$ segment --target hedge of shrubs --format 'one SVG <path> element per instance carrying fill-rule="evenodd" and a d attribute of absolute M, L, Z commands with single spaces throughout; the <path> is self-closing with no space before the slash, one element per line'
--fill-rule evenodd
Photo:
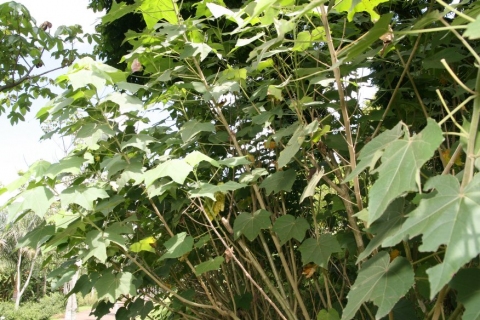
<path fill-rule="evenodd" d="M 4 317 L 4 320 L 49 320 L 52 315 L 64 312 L 66 301 L 63 294 L 58 293 L 54 293 L 41 299 L 37 302 L 33 302 L 31 301 L 21 304 L 19 309 L 15 311 L 14 302 L 0 302 L 0 318 Z"/>

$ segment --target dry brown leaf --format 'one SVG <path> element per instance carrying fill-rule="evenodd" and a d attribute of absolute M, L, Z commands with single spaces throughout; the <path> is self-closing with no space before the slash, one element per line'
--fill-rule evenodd
<path fill-rule="evenodd" d="M 302 275 L 305 275 L 307 279 L 312 277 L 314 274 L 317 268 L 317 265 L 312 263 L 304 266 L 303 269 Z"/>

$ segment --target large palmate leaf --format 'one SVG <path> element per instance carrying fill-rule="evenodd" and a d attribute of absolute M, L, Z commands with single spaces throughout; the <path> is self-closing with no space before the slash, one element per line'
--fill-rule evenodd
<path fill-rule="evenodd" d="M 293 158 L 300 148 L 305 139 L 306 132 L 304 126 L 299 126 L 293 135 L 288 142 L 284 150 L 281 151 L 278 161 L 278 167 L 281 168 L 284 166 Z"/>
<path fill-rule="evenodd" d="M 261 188 L 265 188 L 267 196 L 273 192 L 275 194 L 282 191 L 290 192 L 296 177 L 296 171 L 291 169 L 284 171 L 279 171 L 267 177 L 260 185 Z"/>
<path fill-rule="evenodd" d="M 420 184 L 420 168 L 431 158 L 443 139 L 441 129 L 434 120 L 429 119 L 426 127 L 418 134 L 391 142 L 385 149 L 381 159 L 381 165 L 375 170 L 379 172 L 379 177 L 372 187 L 369 193 L 369 203 L 368 207 L 369 215 L 368 224 L 372 223 L 380 217 L 391 202 L 396 198 L 410 191 L 417 191 Z"/>
<path fill-rule="evenodd" d="M 214 166 L 219 167 L 219 163 L 215 160 L 208 156 L 198 151 L 192 151 L 194 152 L 188 154 L 185 158 L 184 161 L 193 167 L 196 167 L 200 162 L 204 161 Z"/>
<path fill-rule="evenodd" d="M 147 152 L 149 151 L 148 146 L 151 142 L 152 143 L 156 141 L 152 136 L 145 134 L 134 134 L 128 141 L 124 142 L 120 145 L 122 150 L 126 148 L 127 147 L 134 147 L 144 151 Z"/>
<path fill-rule="evenodd" d="M 157 22 L 162 19 L 167 21 L 172 24 L 178 24 L 178 20 L 177 13 L 179 10 L 175 2 L 171 0 L 143 0 L 139 8 L 143 15 L 146 24 L 149 29 L 153 28 Z"/>
<path fill-rule="evenodd" d="M 354 177 L 367 168 L 373 169 L 375 165 L 382 155 L 385 148 L 391 143 L 396 140 L 401 136 L 403 132 L 403 128 L 402 123 L 398 123 L 393 129 L 387 130 L 383 132 L 372 140 L 361 149 L 358 159 L 360 161 L 354 170 L 346 177 L 345 177 L 344 181 L 350 181 Z"/>
<path fill-rule="evenodd" d="M 106 299 L 111 302 L 115 302 L 121 295 L 130 295 L 134 296 L 136 293 L 136 288 L 134 284 L 135 277 L 129 272 L 125 272 L 113 273 L 113 270 L 105 270 L 99 280 L 95 284 L 95 288 L 97 291 L 99 299 Z"/>
<path fill-rule="evenodd" d="M 134 111 L 139 111 L 144 109 L 144 105 L 142 101 L 138 98 L 134 96 L 125 93 L 113 92 L 103 99 L 102 102 L 106 101 L 110 101 L 118 104 L 120 112 L 122 114 Z"/>
<path fill-rule="evenodd" d="M 215 185 L 210 184 L 206 183 L 201 183 L 199 188 L 191 191 L 190 194 L 191 197 L 208 197 L 213 200 L 217 200 L 215 196 L 216 193 L 219 192 L 224 194 L 225 193 L 239 189 L 247 186 L 247 185 L 239 183 L 232 181 L 228 181 L 227 183 Z"/>
<path fill-rule="evenodd" d="M 74 175 L 80 174 L 82 166 L 86 159 L 79 157 L 73 156 L 71 157 L 67 157 L 61 160 L 57 163 L 52 164 L 45 173 L 45 177 L 46 176 L 50 178 L 54 178 L 61 173 L 70 173 Z"/>
<path fill-rule="evenodd" d="M 44 221 L 42 224 L 34 229 L 18 240 L 16 247 L 17 248 L 27 247 L 36 248 L 46 242 L 51 236 L 55 234 L 55 226 L 51 225 L 46 225 Z"/>
<path fill-rule="evenodd" d="M 126 166 L 120 176 L 116 181 L 118 185 L 118 190 L 121 190 L 125 185 L 131 181 L 133 181 L 133 185 L 137 185 L 143 181 L 144 180 L 143 163 L 138 161 L 139 162 L 132 161 L 131 163 Z"/>
<path fill-rule="evenodd" d="M 151 170 L 146 171 L 144 174 L 145 183 L 147 187 L 151 185 L 154 181 L 160 178 L 168 176 L 174 181 L 180 184 L 183 184 L 186 178 L 193 168 L 185 160 L 177 159 L 172 159 L 164 162 L 159 165 L 155 168 Z"/>
<path fill-rule="evenodd" d="M 80 129 L 77 133 L 76 137 L 76 141 L 86 146 L 91 150 L 96 150 L 100 147 L 97 143 L 98 141 L 103 140 L 115 134 L 116 133 L 105 124 L 100 125 L 92 123 L 85 123 Z M 79 141 L 81 138 L 81 142 Z M 64 160 L 64 158 L 60 163 Z"/>
<path fill-rule="evenodd" d="M 164 245 L 167 250 L 165 254 L 161 256 L 160 261 L 169 258 L 178 258 L 188 253 L 192 250 L 194 241 L 192 237 L 188 235 L 184 232 L 172 236 L 173 237 L 164 243 Z"/>
<path fill-rule="evenodd" d="M 105 190 L 100 188 L 94 187 L 88 187 L 84 185 L 79 185 L 77 186 L 73 186 L 66 189 L 60 194 L 61 203 L 63 207 L 67 207 L 71 204 L 77 204 L 88 210 L 93 210 L 93 204 L 96 199 L 101 198 L 107 198 L 109 197 Z"/>
<path fill-rule="evenodd" d="M 312 238 L 306 239 L 299 248 L 302 258 L 302 262 L 305 266 L 308 263 L 312 262 L 323 268 L 327 268 L 330 257 L 332 253 L 341 252 L 341 248 L 338 242 L 334 236 L 330 234 L 321 234 L 318 239 Z"/>
<path fill-rule="evenodd" d="M 235 239 L 238 239 L 243 233 L 248 240 L 253 241 L 258 235 L 262 229 L 270 228 L 271 224 L 271 220 L 270 219 L 271 213 L 265 210 L 261 209 L 252 214 L 248 213 L 242 213 L 235 219 L 233 228 L 234 234 Z"/>
<path fill-rule="evenodd" d="M 461 269 L 455 276 L 449 285 L 458 292 L 457 299 L 465 306 L 465 311 L 462 316 L 462 320 L 476 320 L 480 319 L 480 269 Z"/>
<path fill-rule="evenodd" d="M 300 217 L 295 218 L 294 216 L 290 215 L 285 215 L 278 218 L 273 225 L 273 229 L 277 234 L 279 238 L 282 245 L 292 238 L 298 239 L 296 240 L 301 241 L 305 238 L 305 233 L 310 227 L 309 223 L 304 218 Z"/>
<path fill-rule="evenodd" d="M 357 259 L 357 263 L 363 260 L 382 244 L 383 240 L 397 233 L 400 229 L 404 220 L 405 220 L 405 215 L 404 211 L 405 207 L 405 201 L 402 197 L 392 202 L 387 208 L 383 215 L 376 221 L 372 224 L 368 230 L 368 231 L 375 236 L 371 239 L 364 251 L 360 253 Z"/>
<path fill-rule="evenodd" d="M 101 262 L 105 263 L 107 256 L 106 248 L 110 243 L 110 241 L 105 239 L 102 232 L 98 230 L 91 230 L 86 236 L 85 242 L 88 246 L 88 250 L 86 255 L 83 259 L 83 261 L 89 260 L 88 259 L 93 256 L 95 257 Z"/>
<path fill-rule="evenodd" d="M 16 202 L 12 204 L 8 207 L 9 213 L 9 221 L 15 221 L 19 214 L 27 210 L 32 210 L 37 215 L 42 218 L 50 207 L 54 200 L 54 195 L 52 191 L 46 187 L 40 186 L 24 191 L 21 195 L 24 201 L 20 202 Z"/>
<path fill-rule="evenodd" d="M 190 139 L 200 132 L 205 131 L 210 132 L 214 132 L 215 128 L 214 124 L 208 122 L 204 123 L 199 122 L 195 120 L 191 120 L 183 125 L 180 131 L 181 139 L 185 142 L 189 141 Z"/>
<path fill-rule="evenodd" d="M 348 320 L 353 318 L 363 303 L 370 301 L 374 303 L 378 308 L 375 318 L 379 319 L 386 315 L 395 305 L 408 291 L 414 283 L 414 272 L 412 267 L 408 261 L 402 257 L 397 257 L 391 263 L 389 254 L 386 252 L 380 252 L 371 259 L 364 263 L 348 295 L 348 302 L 343 312 L 342 320 Z"/>
<path fill-rule="evenodd" d="M 396 235 L 389 238 L 383 242 L 384 247 L 394 245 L 406 237 L 412 238 L 422 233 L 423 244 L 419 247 L 419 251 L 436 251 L 440 245 L 447 245 L 443 262 L 427 270 L 429 277 L 431 299 L 446 284 L 450 281 L 455 273 L 464 265 L 480 253 L 480 237 L 477 236 L 480 229 L 480 175 L 477 174 L 469 184 L 462 190 L 457 179 L 451 175 L 437 176 L 429 180 L 425 185 L 425 190 L 434 189 L 438 192 L 433 197 L 422 199 L 417 209 L 411 212 L 401 229 Z"/>

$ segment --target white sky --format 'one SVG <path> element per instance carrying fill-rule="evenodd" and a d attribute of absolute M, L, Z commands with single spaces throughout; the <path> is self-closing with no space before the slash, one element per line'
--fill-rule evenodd
<path fill-rule="evenodd" d="M 12 126 L 4 113 L 0 117 L 0 183 L 6 185 L 16 179 L 18 170 L 25 170 L 34 162 L 40 158 L 54 163 L 63 157 L 62 141 L 49 141 L 39 142 L 42 133 L 39 122 L 35 119 L 35 115 L 39 109 L 43 107 L 46 101 L 35 101 L 31 112 L 26 115 L 26 121 Z M 45 21 L 51 22 L 53 26 L 51 32 L 54 33 L 59 26 L 79 24 L 85 33 L 94 33 L 94 28 L 102 14 L 87 9 L 88 0 L 16 0 L 16 2 L 21 3 L 28 9 L 38 25 Z M 60 61 L 52 59 L 44 59 L 45 67 L 37 70 L 39 71 L 52 69 L 58 66 Z M 91 47 L 85 40 L 85 44 L 79 43 L 75 47 L 82 52 L 91 52 Z M 48 74 L 51 78 L 55 78 L 67 69 L 62 69 L 55 73 Z M 9 1 L 0 0 L 1 4 Z M 48 53 L 44 58 L 49 57 Z"/>

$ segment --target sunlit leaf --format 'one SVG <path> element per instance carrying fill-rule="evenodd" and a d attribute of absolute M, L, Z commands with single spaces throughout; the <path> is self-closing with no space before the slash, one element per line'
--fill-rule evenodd
<path fill-rule="evenodd" d="M 71 204 L 77 204 L 88 210 L 92 210 L 93 208 L 94 201 L 99 198 L 103 199 L 109 197 L 105 190 L 100 188 L 94 187 L 88 187 L 84 185 L 79 185 L 77 186 L 73 186 L 63 190 L 60 196 L 61 203 L 64 208 L 68 207 Z"/>
<path fill-rule="evenodd" d="M 310 180 L 301 195 L 299 203 L 302 203 L 305 198 L 313 196 L 315 193 L 316 186 L 317 186 L 319 181 L 320 181 L 324 174 L 324 169 L 323 167 L 319 170 L 315 170 L 315 172 L 310 179 Z"/>
<path fill-rule="evenodd" d="M 401 137 L 403 133 L 403 128 L 401 123 L 398 123 L 393 129 L 387 130 L 383 132 L 372 140 L 367 144 L 361 150 L 358 158 L 360 162 L 359 162 L 354 170 L 346 177 L 345 177 L 344 181 L 350 181 L 354 177 L 367 168 L 373 169 L 375 165 L 382 155 L 385 148 L 391 143 Z"/>
<path fill-rule="evenodd" d="M 86 159 L 80 157 L 72 156 L 64 158 L 57 163 L 52 164 L 45 173 L 45 176 L 52 178 L 56 178 L 59 174 L 64 173 L 71 173 L 72 175 L 76 175 L 80 174 L 82 166 Z"/>
<path fill-rule="evenodd" d="M 300 148 L 305 139 L 306 132 L 304 126 L 299 126 L 293 135 L 288 142 L 284 150 L 281 151 L 279 156 L 278 163 L 279 168 L 283 167 L 293 158 Z"/>
<path fill-rule="evenodd" d="M 150 236 L 132 244 L 129 249 L 131 250 L 129 251 L 135 252 L 146 251 L 155 253 L 156 252 L 154 248 L 152 247 L 155 245 L 156 241 L 154 237 Z"/>
<path fill-rule="evenodd" d="M 138 98 L 134 96 L 123 93 L 118 92 L 114 92 L 105 97 L 103 101 L 110 101 L 115 103 L 119 105 L 119 109 L 122 114 L 134 111 L 139 111 L 144 109 L 144 105 L 142 101 Z"/>
<path fill-rule="evenodd" d="M 478 15 L 475 21 L 471 22 L 467 25 L 467 28 L 463 34 L 463 36 L 468 38 L 471 40 L 479 39 L 480 37 L 480 15 Z"/>
<path fill-rule="evenodd" d="M 183 59 L 193 57 L 191 58 L 198 56 L 196 55 L 200 55 L 200 61 L 203 61 L 208 55 L 212 50 L 212 48 L 208 45 L 204 43 L 195 43 L 191 42 L 186 44 L 185 47 L 180 55 L 180 59 Z"/>
<path fill-rule="evenodd" d="M 135 134 L 127 141 L 122 143 L 121 146 L 121 150 L 123 150 L 127 147 L 134 147 L 144 151 L 147 152 L 149 151 L 148 146 L 150 144 L 156 141 L 154 138 L 149 135 L 145 134 Z"/>
<path fill-rule="evenodd" d="M 172 159 L 164 162 L 159 165 L 155 168 L 147 171 L 144 173 L 144 177 L 146 185 L 149 186 L 156 180 L 163 177 L 170 177 L 174 181 L 180 184 L 183 184 L 188 175 L 193 169 L 190 165 L 183 160 L 177 159 Z"/>
<path fill-rule="evenodd" d="M 355 13 L 364 11 L 369 13 L 372 21 L 375 22 L 380 18 L 379 14 L 373 9 L 381 3 L 389 1 L 387 0 L 336 0 L 336 5 L 335 7 L 337 11 L 342 12 L 348 12 L 348 21 L 352 21 Z"/>
<path fill-rule="evenodd" d="M 214 166 L 219 167 L 219 163 L 213 159 L 206 155 L 198 151 L 192 151 L 194 152 L 188 154 L 185 158 L 184 161 L 193 167 L 196 167 L 200 162 L 204 161 Z"/>
<path fill-rule="evenodd" d="M 147 28 L 152 29 L 159 20 L 164 19 L 172 24 L 178 24 L 178 18 L 177 13 L 179 10 L 175 2 L 171 0 L 142 0 L 139 8 L 143 15 Z"/>
<path fill-rule="evenodd" d="M 16 202 L 9 206 L 9 221 L 14 221 L 16 216 L 26 210 L 31 210 L 40 217 L 43 217 L 50 207 L 54 200 L 54 195 L 52 191 L 48 188 L 43 186 L 39 186 L 32 189 L 28 189 L 21 194 L 23 201 L 19 202 Z"/>

